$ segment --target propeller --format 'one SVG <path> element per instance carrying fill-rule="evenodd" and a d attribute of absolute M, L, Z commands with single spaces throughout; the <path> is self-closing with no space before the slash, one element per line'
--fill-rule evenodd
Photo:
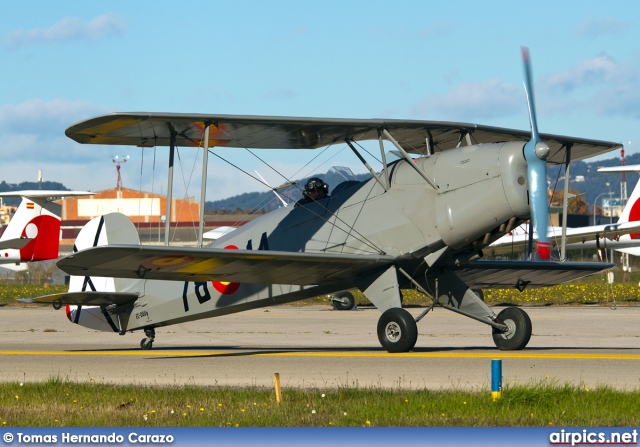
<path fill-rule="evenodd" d="M 525 90 L 527 98 L 531 128 L 531 139 L 524 147 L 524 156 L 527 163 L 530 201 L 531 226 L 538 237 L 536 249 L 539 260 L 549 260 L 551 250 L 547 228 L 549 218 L 547 184 L 547 171 L 546 160 L 550 152 L 550 147 L 541 140 L 538 132 L 534 100 L 530 62 L 528 47 L 522 47 L 522 54 L 525 76 Z"/>

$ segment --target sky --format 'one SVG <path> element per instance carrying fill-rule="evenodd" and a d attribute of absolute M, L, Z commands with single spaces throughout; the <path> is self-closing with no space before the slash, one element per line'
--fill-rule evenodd
<path fill-rule="evenodd" d="M 166 194 L 168 149 L 81 145 L 64 136 L 65 128 L 85 119 L 114 112 L 160 112 L 348 118 L 380 118 L 455 121 L 529 130 L 520 47 L 527 46 L 530 51 L 540 132 L 624 143 L 627 154 L 640 152 L 640 2 L 633 0 L 608 2 L 583 0 L 521 2 L 505 1 L 304 1 L 124 1 L 94 2 L 61 0 L 12 2 L 2 1 L 3 18 L 0 22 L 1 85 L 0 94 L 0 179 L 10 183 L 36 180 L 40 169 L 44 180 L 62 182 L 67 188 L 96 191 L 116 187 L 117 177 L 113 156 L 130 157 L 121 167 L 123 187 Z M 271 184 L 327 171 L 331 165 L 350 166 L 354 172 L 365 172 L 353 154 L 342 146 L 325 151 L 257 151 L 267 165 L 243 149 L 216 149 L 221 156 L 252 175 L 257 171 Z M 245 192 L 266 190 L 265 186 L 220 159 L 209 156 L 206 200 L 217 200 Z M 194 148 L 179 148 L 174 176 L 174 195 L 199 197 L 202 153 Z"/>

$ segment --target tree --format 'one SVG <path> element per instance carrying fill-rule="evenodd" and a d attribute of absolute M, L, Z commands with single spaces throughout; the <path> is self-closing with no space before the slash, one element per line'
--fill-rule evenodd
<path fill-rule="evenodd" d="M 567 214 L 573 214 L 590 215 L 590 206 L 580 194 L 577 190 L 569 189 L 569 193 L 577 196 L 569 199 L 567 209 Z M 551 206 L 560 208 L 563 206 L 564 194 L 564 190 L 550 190 L 551 198 Z"/>

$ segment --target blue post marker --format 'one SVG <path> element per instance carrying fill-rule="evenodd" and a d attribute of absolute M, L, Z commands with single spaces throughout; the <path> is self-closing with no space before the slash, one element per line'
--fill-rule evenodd
<path fill-rule="evenodd" d="M 502 392 L 502 363 L 501 359 L 493 359 L 491 365 L 491 376 L 492 378 L 491 393 L 493 401 L 501 398 Z"/>

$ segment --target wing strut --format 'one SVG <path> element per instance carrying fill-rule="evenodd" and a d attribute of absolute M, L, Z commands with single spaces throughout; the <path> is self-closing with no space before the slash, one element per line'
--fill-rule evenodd
<path fill-rule="evenodd" d="M 171 123 L 166 123 L 170 131 L 170 149 L 169 158 L 168 177 L 167 198 L 166 209 L 165 232 L 165 236 L 164 245 L 167 246 L 169 245 L 169 238 L 171 215 L 172 190 L 173 182 L 173 177 L 174 157 L 176 141 L 176 133 Z"/>
<path fill-rule="evenodd" d="M 385 151 L 384 148 L 384 143 L 382 137 L 381 129 L 379 127 L 377 130 L 378 134 L 378 138 L 382 162 L 387 188 L 391 188 L 389 169 L 387 164 Z"/>
<path fill-rule="evenodd" d="M 199 221 L 198 244 L 199 248 L 203 246 L 204 220 L 206 191 L 207 174 L 208 156 L 208 152 L 210 128 L 211 124 L 209 123 L 205 123 L 203 154 L 203 165 L 202 170 L 201 191 L 200 206 Z"/>
<path fill-rule="evenodd" d="M 346 143 L 369 171 L 378 183 L 387 191 L 388 189 L 388 181 L 386 186 L 383 182 L 366 160 L 360 154 L 349 139 L 344 140 Z"/>
<path fill-rule="evenodd" d="M 411 167 L 429 183 L 434 189 L 438 190 L 439 188 L 432 179 L 430 179 L 426 173 L 419 167 L 402 147 L 391 135 L 385 128 L 382 131 L 386 138 L 393 143 L 402 155 L 408 162 Z"/>
<path fill-rule="evenodd" d="M 561 250 L 560 261 L 562 262 L 566 261 L 566 242 L 568 202 L 568 197 L 569 193 L 568 191 L 570 175 L 571 146 L 569 143 L 566 147 L 566 156 L 565 177 L 564 186 L 563 209 L 562 234 L 561 241 Z"/>

